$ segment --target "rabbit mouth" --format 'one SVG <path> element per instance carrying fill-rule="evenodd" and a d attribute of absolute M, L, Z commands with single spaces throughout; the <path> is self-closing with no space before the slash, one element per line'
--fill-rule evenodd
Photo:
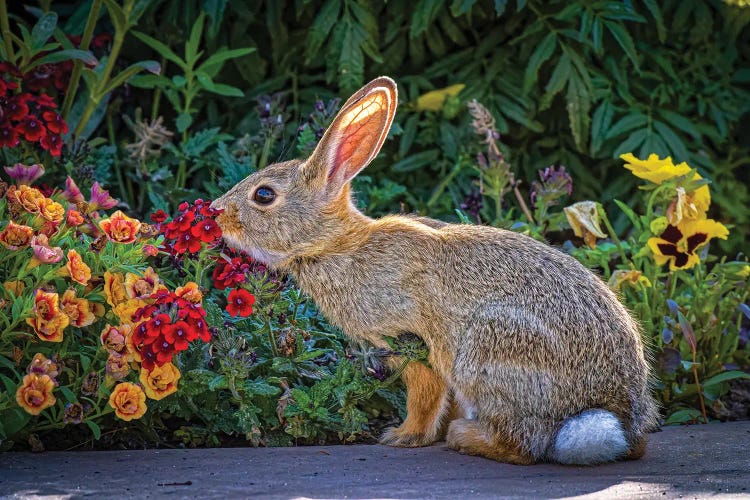
<path fill-rule="evenodd" d="M 253 259 L 266 265 L 273 268 L 277 267 L 285 261 L 289 259 L 290 255 L 280 252 L 276 252 L 264 249 L 256 246 L 244 239 L 237 237 L 231 233 L 225 233 L 223 236 L 226 243 L 231 247 L 246 253 Z"/>

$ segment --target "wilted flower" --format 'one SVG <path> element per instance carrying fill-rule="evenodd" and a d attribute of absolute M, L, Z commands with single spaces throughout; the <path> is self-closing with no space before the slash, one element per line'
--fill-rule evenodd
<path fill-rule="evenodd" d="M 50 247 L 47 235 L 40 234 L 32 237 L 30 244 L 34 253 L 30 267 L 32 267 L 41 263 L 56 263 L 63 259 L 63 250 L 59 247 Z"/>
<path fill-rule="evenodd" d="M 81 191 L 73 179 L 69 176 L 68 176 L 65 183 L 65 189 L 62 194 L 65 199 L 71 203 L 75 204 L 86 201 Z"/>
<path fill-rule="evenodd" d="M 668 262 L 672 271 L 679 269 L 688 269 L 700 262 L 700 256 L 695 252 L 713 238 L 727 239 L 729 233 L 727 228 L 720 223 L 710 219 L 701 219 L 697 220 L 683 220 L 683 224 L 676 226 L 670 225 L 663 231 L 659 237 L 649 238 L 647 243 L 653 254 L 654 260 L 659 266 Z"/>
<path fill-rule="evenodd" d="M 35 164 L 27 166 L 17 162 L 14 166 L 10 166 L 4 167 L 5 172 L 19 185 L 30 185 L 37 179 L 42 176 L 45 172 L 44 166 L 40 164 Z"/>
<path fill-rule="evenodd" d="M 62 309 L 70 320 L 70 324 L 76 327 L 81 328 L 92 324 L 96 319 L 91 303 L 86 298 L 77 298 L 75 290 L 69 289 L 63 294 L 62 301 Z"/>
<path fill-rule="evenodd" d="M 18 186 L 20 187 L 12 186 L 8 189 L 6 196 L 10 202 L 21 206 L 26 211 L 30 213 L 39 213 L 39 205 L 47 198 L 36 188 L 25 185 Z"/>
<path fill-rule="evenodd" d="M 10 220 L 7 225 L 0 234 L 0 243 L 10 250 L 16 250 L 28 246 L 34 233 L 32 227 L 17 224 Z"/>
<path fill-rule="evenodd" d="M 141 223 L 137 220 L 126 216 L 123 212 L 118 210 L 108 219 L 103 220 L 99 222 L 100 227 L 111 241 L 118 243 L 130 243 L 134 242 L 140 228 Z"/>
<path fill-rule="evenodd" d="M 47 375 L 54 381 L 58 374 L 58 366 L 53 360 L 49 359 L 42 353 L 36 353 L 27 368 L 27 373 L 39 375 Z"/>
<path fill-rule="evenodd" d="M 167 363 L 161 366 L 154 366 L 151 370 L 141 369 L 139 379 L 145 390 L 146 395 L 150 398 L 156 400 L 160 400 L 169 395 L 177 391 L 177 383 L 181 376 L 179 370 L 172 363 Z"/>
<path fill-rule="evenodd" d="M 133 273 L 127 273 L 125 276 L 125 282 L 124 284 L 127 296 L 131 299 L 144 299 L 149 297 L 156 292 L 159 286 L 159 277 L 150 266 L 141 277 Z"/>
<path fill-rule="evenodd" d="M 105 365 L 107 375 L 116 381 L 122 380 L 130 372 L 130 368 L 127 357 L 111 351 Z"/>
<path fill-rule="evenodd" d="M 66 265 L 66 268 L 71 279 L 76 282 L 82 285 L 86 286 L 91 278 L 91 270 L 87 264 L 83 260 L 76 250 L 70 249 L 67 255 L 68 261 Z"/>
<path fill-rule="evenodd" d="M 102 345 L 108 352 L 112 352 L 120 354 L 124 354 L 126 347 L 125 343 L 127 335 L 132 328 L 131 325 L 112 326 L 107 324 L 101 334 L 100 338 Z"/>
<path fill-rule="evenodd" d="M 81 385 L 81 394 L 88 396 L 95 396 L 99 388 L 100 380 L 100 375 L 96 372 L 89 372 L 83 379 Z"/>
<path fill-rule="evenodd" d="M 115 409 L 115 413 L 117 417 L 123 420 L 128 421 L 142 417 L 145 413 L 147 409 L 146 404 L 146 396 L 141 387 L 135 384 L 127 382 L 123 382 L 115 386 L 110 396 L 109 401 L 110 406 Z"/>
<path fill-rule="evenodd" d="M 67 403 L 64 410 L 63 417 L 63 422 L 67 424 L 79 424 L 83 421 L 84 411 L 83 406 L 79 403 Z"/>
<path fill-rule="evenodd" d="M 24 376 L 23 380 L 16 393 L 16 401 L 26 412 L 32 415 L 37 415 L 47 408 L 55 404 L 56 400 L 53 391 L 55 387 L 55 383 L 49 375 L 40 375 L 32 373 Z"/>
<path fill-rule="evenodd" d="M 573 188 L 573 183 L 572 178 L 563 165 L 558 168 L 551 166 L 543 170 L 539 171 L 540 181 L 536 181 L 532 182 L 530 194 L 531 203 L 536 206 L 538 201 L 548 207 L 556 205 L 559 199 L 572 194 Z"/>
<path fill-rule="evenodd" d="M 14 280 L 12 281 L 7 281 L 3 283 L 3 287 L 11 294 L 16 297 L 19 297 L 23 292 L 25 288 L 25 282 L 18 280 Z"/>
<path fill-rule="evenodd" d="M 703 186 L 694 192 L 687 193 L 684 188 L 680 187 L 676 188 L 677 197 L 669 206 L 667 210 L 666 216 L 670 224 L 677 225 L 681 223 L 683 219 L 704 219 L 710 205 L 710 193 L 707 186 Z"/>
<path fill-rule="evenodd" d="M 563 209 L 568 221 L 576 236 L 583 238 L 585 243 L 591 248 L 596 248 L 596 238 L 605 238 L 608 236 L 602 230 L 600 226 L 600 217 L 597 203 L 592 201 L 581 201 Z"/>
<path fill-rule="evenodd" d="M 142 251 L 145 257 L 153 257 L 157 256 L 159 252 L 156 246 L 155 246 L 151 244 L 147 244 L 143 246 Z"/>
<path fill-rule="evenodd" d="M 160 155 L 162 147 L 170 141 L 173 133 L 163 126 L 163 119 L 161 116 L 149 123 L 145 121 L 139 121 L 134 124 L 129 124 L 136 137 L 136 142 L 128 144 L 124 147 L 132 159 L 145 160 L 157 157 Z"/>

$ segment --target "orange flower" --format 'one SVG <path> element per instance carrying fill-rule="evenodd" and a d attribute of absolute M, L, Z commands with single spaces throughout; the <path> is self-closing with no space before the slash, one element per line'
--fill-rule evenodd
<path fill-rule="evenodd" d="M 32 227 L 17 224 L 10 220 L 8 224 L 0 234 L 0 242 L 7 248 L 11 250 L 17 250 L 20 248 L 28 246 L 34 233 Z"/>
<path fill-rule="evenodd" d="M 147 409 L 146 404 L 146 396 L 140 386 L 129 382 L 122 382 L 116 386 L 110 396 L 109 401 L 110 406 L 115 409 L 116 416 L 123 420 L 128 421 L 142 417 L 145 413 Z"/>
<path fill-rule="evenodd" d="M 51 359 L 48 359 L 43 353 L 36 353 L 32 360 L 27 368 L 27 373 L 39 375 L 47 375 L 54 380 L 59 373 L 57 363 Z"/>
<path fill-rule="evenodd" d="M 10 186 L 6 195 L 11 202 L 21 205 L 25 210 L 31 213 L 40 213 L 40 206 L 46 198 L 38 189 L 25 185 L 21 185 L 20 187 Z"/>
<path fill-rule="evenodd" d="M 159 400 L 177 391 L 177 383 L 181 376 L 179 371 L 172 363 L 167 363 L 162 366 L 154 366 L 152 370 L 141 369 L 139 379 L 145 390 L 147 396 L 152 399 Z"/>
<path fill-rule="evenodd" d="M 159 277 L 150 266 L 141 277 L 133 273 L 127 273 L 125 277 L 125 288 L 127 295 L 130 299 L 143 299 L 148 298 L 154 293 L 155 293 L 159 284 Z"/>
<path fill-rule="evenodd" d="M 78 226 L 84 223 L 84 220 L 82 215 L 78 210 L 70 209 L 67 215 L 66 220 L 66 224 L 70 226 Z"/>
<path fill-rule="evenodd" d="M 20 280 L 16 280 L 12 281 L 8 281 L 3 283 L 3 287 L 12 295 L 18 297 L 22 294 L 25 288 L 25 283 Z"/>
<path fill-rule="evenodd" d="M 91 278 L 91 271 L 76 250 L 73 249 L 69 250 L 67 256 L 68 260 L 66 267 L 70 277 L 74 281 L 85 286 Z"/>
<path fill-rule="evenodd" d="M 142 224 L 136 219 L 131 218 L 125 215 L 122 211 L 118 210 L 108 219 L 100 221 L 99 225 L 111 241 L 118 243 L 130 243 L 134 242 Z"/>
<path fill-rule="evenodd" d="M 32 373 L 25 376 L 16 393 L 16 401 L 25 411 L 32 415 L 37 415 L 45 409 L 55 404 L 56 398 L 52 393 L 55 386 L 54 382 L 50 376 L 45 374 L 41 375 Z"/>
<path fill-rule="evenodd" d="M 130 360 L 136 362 L 141 362 L 142 360 L 141 351 L 145 345 L 142 342 L 138 344 L 135 343 L 134 334 L 134 330 L 131 324 L 131 328 L 127 331 L 125 341 L 127 352 Z"/>
<path fill-rule="evenodd" d="M 202 294 L 198 286 L 195 282 L 189 282 L 184 286 L 179 287 L 175 290 L 175 294 L 179 297 L 184 299 L 194 304 L 200 304 L 202 301 Z"/>
<path fill-rule="evenodd" d="M 42 217 L 47 220 L 53 222 L 58 222 L 62 221 L 65 211 L 64 207 L 60 204 L 49 198 L 44 198 L 39 205 L 39 212 Z"/>
<path fill-rule="evenodd" d="M 128 299 L 124 285 L 123 273 L 112 273 L 108 271 L 104 273 L 104 282 L 105 280 L 104 290 L 107 300 L 110 306 L 115 307 Z"/>
<path fill-rule="evenodd" d="M 62 301 L 62 309 L 69 318 L 70 324 L 79 328 L 90 325 L 97 319 L 93 312 L 90 302 L 86 299 L 77 297 L 75 290 L 69 289 L 63 294 Z"/>
<path fill-rule="evenodd" d="M 51 342 L 61 342 L 63 338 L 63 331 L 69 324 L 69 317 L 59 309 L 59 295 L 55 292 L 45 292 L 40 289 L 36 291 L 34 299 L 34 317 L 25 320 L 33 328 L 40 339 Z"/>
<path fill-rule="evenodd" d="M 100 339 L 103 346 L 108 352 L 115 352 L 122 355 L 126 349 L 126 338 L 132 327 L 131 325 L 112 326 L 107 324 L 101 334 Z"/>
<path fill-rule="evenodd" d="M 121 324 L 132 324 L 133 322 L 132 316 L 139 309 L 147 305 L 147 302 L 140 299 L 130 299 L 119 304 L 113 308 L 113 311 L 119 319 Z"/>

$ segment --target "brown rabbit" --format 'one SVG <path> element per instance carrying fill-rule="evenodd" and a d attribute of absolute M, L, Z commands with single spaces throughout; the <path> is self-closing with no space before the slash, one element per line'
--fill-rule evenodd
<path fill-rule="evenodd" d="M 422 338 L 430 350 L 429 367 L 414 362 L 404 371 L 409 415 L 400 427 L 387 430 L 381 442 L 396 446 L 425 446 L 445 437 L 449 447 L 462 452 L 518 464 L 548 461 L 570 464 L 592 464 L 642 456 L 645 450 L 645 433 L 656 425 L 657 410 L 648 388 L 649 371 L 638 327 L 610 289 L 598 277 L 568 255 L 521 234 L 485 226 L 449 224 L 421 217 L 391 216 L 373 220 L 358 211 L 352 200 L 349 181 L 377 155 L 386 137 L 397 107 L 397 86 L 390 78 L 378 77 L 347 100 L 309 159 L 271 165 L 247 177 L 212 205 L 224 211 L 218 220 L 228 244 L 275 268 L 291 271 L 301 288 L 313 298 L 323 313 L 349 336 L 386 347 L 384 338 L 412 332 Z"/>

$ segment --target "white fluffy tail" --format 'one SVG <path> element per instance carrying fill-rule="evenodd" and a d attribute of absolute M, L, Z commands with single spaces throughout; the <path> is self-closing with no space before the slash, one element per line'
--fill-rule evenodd
<path fill-rule="evenodd" d="M 612 412 L 601 409 L 591 409 L 583 412 L 564 421 L 554 440 L 550 457 L 555 462 L 574 465 L 590 465 L 614 461 L 623 457 L 627 454 L 629 448 L 621 422 Z"/>

